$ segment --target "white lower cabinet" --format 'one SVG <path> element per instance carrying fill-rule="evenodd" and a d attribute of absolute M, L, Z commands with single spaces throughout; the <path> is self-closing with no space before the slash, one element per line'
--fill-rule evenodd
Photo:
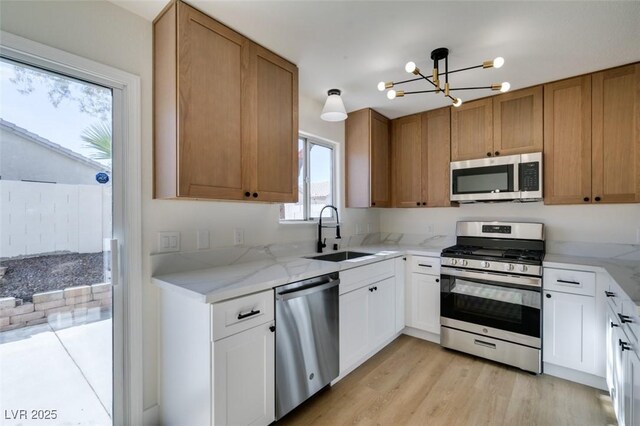
<path fill-rule="evenodd" d="M 411 317 L 409 326 L 436 334 L 440 334 L 440 285 L 439 276 L 427 275 L 423 274 L 413 273 L 411 280 Z"/>
<path fill-rule="evenodd" d="M 543 302 L 543 354 L 544 362 L 589 373 L 595 374 L 595 343 L 594 338 L 596 326 L 596 309 L 594 297 L 545 290 Z"/>
<path fill-rule="evenodd" d="M 636 351 L 632 350 L 626 350 L 623 355 L 624 361 L 624 380 L 623 384 L 624 390 L 624 417 L 626 425 L 640 425 L 640 359 Z"/>
<path fill-rule="evenodd" d="M 220 340 L 213 343 L 213 369 L 214 425 L 267 425 L 275 420 L 275 397 L 274 393 L 275 385 L 274 369 L 275 361 L 275 346 L 274 334 L 267 323 Z"/>
<path fill-rule="evenodd" d="M 380 282 L 374 284 L 369 298 L 369 319 L 368 323 L 369 345 L 372 349 L 380 345 L 394 334 L 395 330 L 395 278 L 389 278 Z"/>

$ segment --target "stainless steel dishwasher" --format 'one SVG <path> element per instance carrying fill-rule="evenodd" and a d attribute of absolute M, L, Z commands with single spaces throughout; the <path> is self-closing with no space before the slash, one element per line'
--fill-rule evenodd
<path fill-rule="evenodd" d="M 275 337 L 276 353 L 276 420 L 281 418 L 311 396 L 334 380 L 339 375 L 339 277 L 338 272 L 331 274 L 289 284 L 275 288 L 276 333 Z"/>

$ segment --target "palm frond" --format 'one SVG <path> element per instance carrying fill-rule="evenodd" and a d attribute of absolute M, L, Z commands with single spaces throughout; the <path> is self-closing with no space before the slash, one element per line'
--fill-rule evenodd
<path fill-rule="evenodd" d="M 91 154 L 91 158 L 98 160 L 112 160 L 112 133 L 111 126 L 105 122 L 99 122 L 91 125 L 82 131 L 81 138 L 85 143 L 84 147 L 92 149 L 96 152 Z"/>

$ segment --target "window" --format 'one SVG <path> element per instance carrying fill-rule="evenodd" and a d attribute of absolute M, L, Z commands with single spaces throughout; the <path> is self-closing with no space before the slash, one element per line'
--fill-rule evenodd
<path fill-rule="evenodd" d="M 320 210 L 327 204 L 335 205 L 335 164 L 334 145 L 306 137 L 300 136 L 298 140 L 298 156 L 299 160 L 298 173 L 298 202 L 282 204 L 280 210 L 280 221 L 305 221 L 319 218 Z M 326 209 L 323 213 L 323 218 L 332 218 L 334 214 L 332 209 Z"/>

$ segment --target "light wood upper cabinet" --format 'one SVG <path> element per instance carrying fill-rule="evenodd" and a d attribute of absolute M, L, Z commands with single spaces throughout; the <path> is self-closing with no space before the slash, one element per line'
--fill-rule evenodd
<path fill-rule="evenodd" d="M 417 207 L 422 205 L 422 149 L 421 114 L 416 114 L 392 120 L 392 147 L 393 169 L 393 198 L 395 207 Z"/>
<path fill-rule="evenodd" d="M 183 2 L 177 1 L 170 4 L 154 22 L 154 173 L 156 198 L 192 198 L 284 202 L 297 201 L 298 72 L 297 67 Z"/>
<path fill-rule="evenodd" d="M 457 108 L 453 108 L 451 112 L 451 161 L 457 161 L 481 158 L 493 155 L 493 105 L 491 97 L 466 103 Z"/>
<path fill-rule="evenodd" d="M 543 150 L 543 86 L 537 86 L 530 88 L 507 93 L 492 98 L 493 102 L 493 147 L 494 155 L 510 155 L 534 152 L 539 152 Z"/>
<path fill-rule="evenodd" d="M 449 195 L 450 125 L 450 108 L 448 107 L 396 119 L 392 121 L 393 181 L 393 187 L 394 207 L 427 207 L 450 206 Z"/>
<path fill-rule="evenodd" d="M 427 112 L 422 114 L 422 123 L 421 127 L 422 135 L 422 183 L 423 199 L 428 207 L 443 207 L 450 206 L 450 174 L 449 170 L 451 139 L 450 125 L 451 108 L 447 107 Z"/>
<path fill-rule="evenodd" d="M 640 63 L 592 74 L 592 197 L 595 202 L 612 203 L 640 202 Z"/>
<path fill-rule="evenodd" d="M 591 76 L 587 75 L 544 85 L 544 199 L 546 204 L 567 204 L 588 203 L 591 199 Z"/>
<path fill-rule="evenodd" d="M 385 117 L 373 110 L 366 108 L 349 114 L 345 124 L 346 182 L 346 199 L 347 207 L 387 207 L 391 206 L 390 173 L 391 168 L 390 155 L 390 139 L 389 120 Z"/>

